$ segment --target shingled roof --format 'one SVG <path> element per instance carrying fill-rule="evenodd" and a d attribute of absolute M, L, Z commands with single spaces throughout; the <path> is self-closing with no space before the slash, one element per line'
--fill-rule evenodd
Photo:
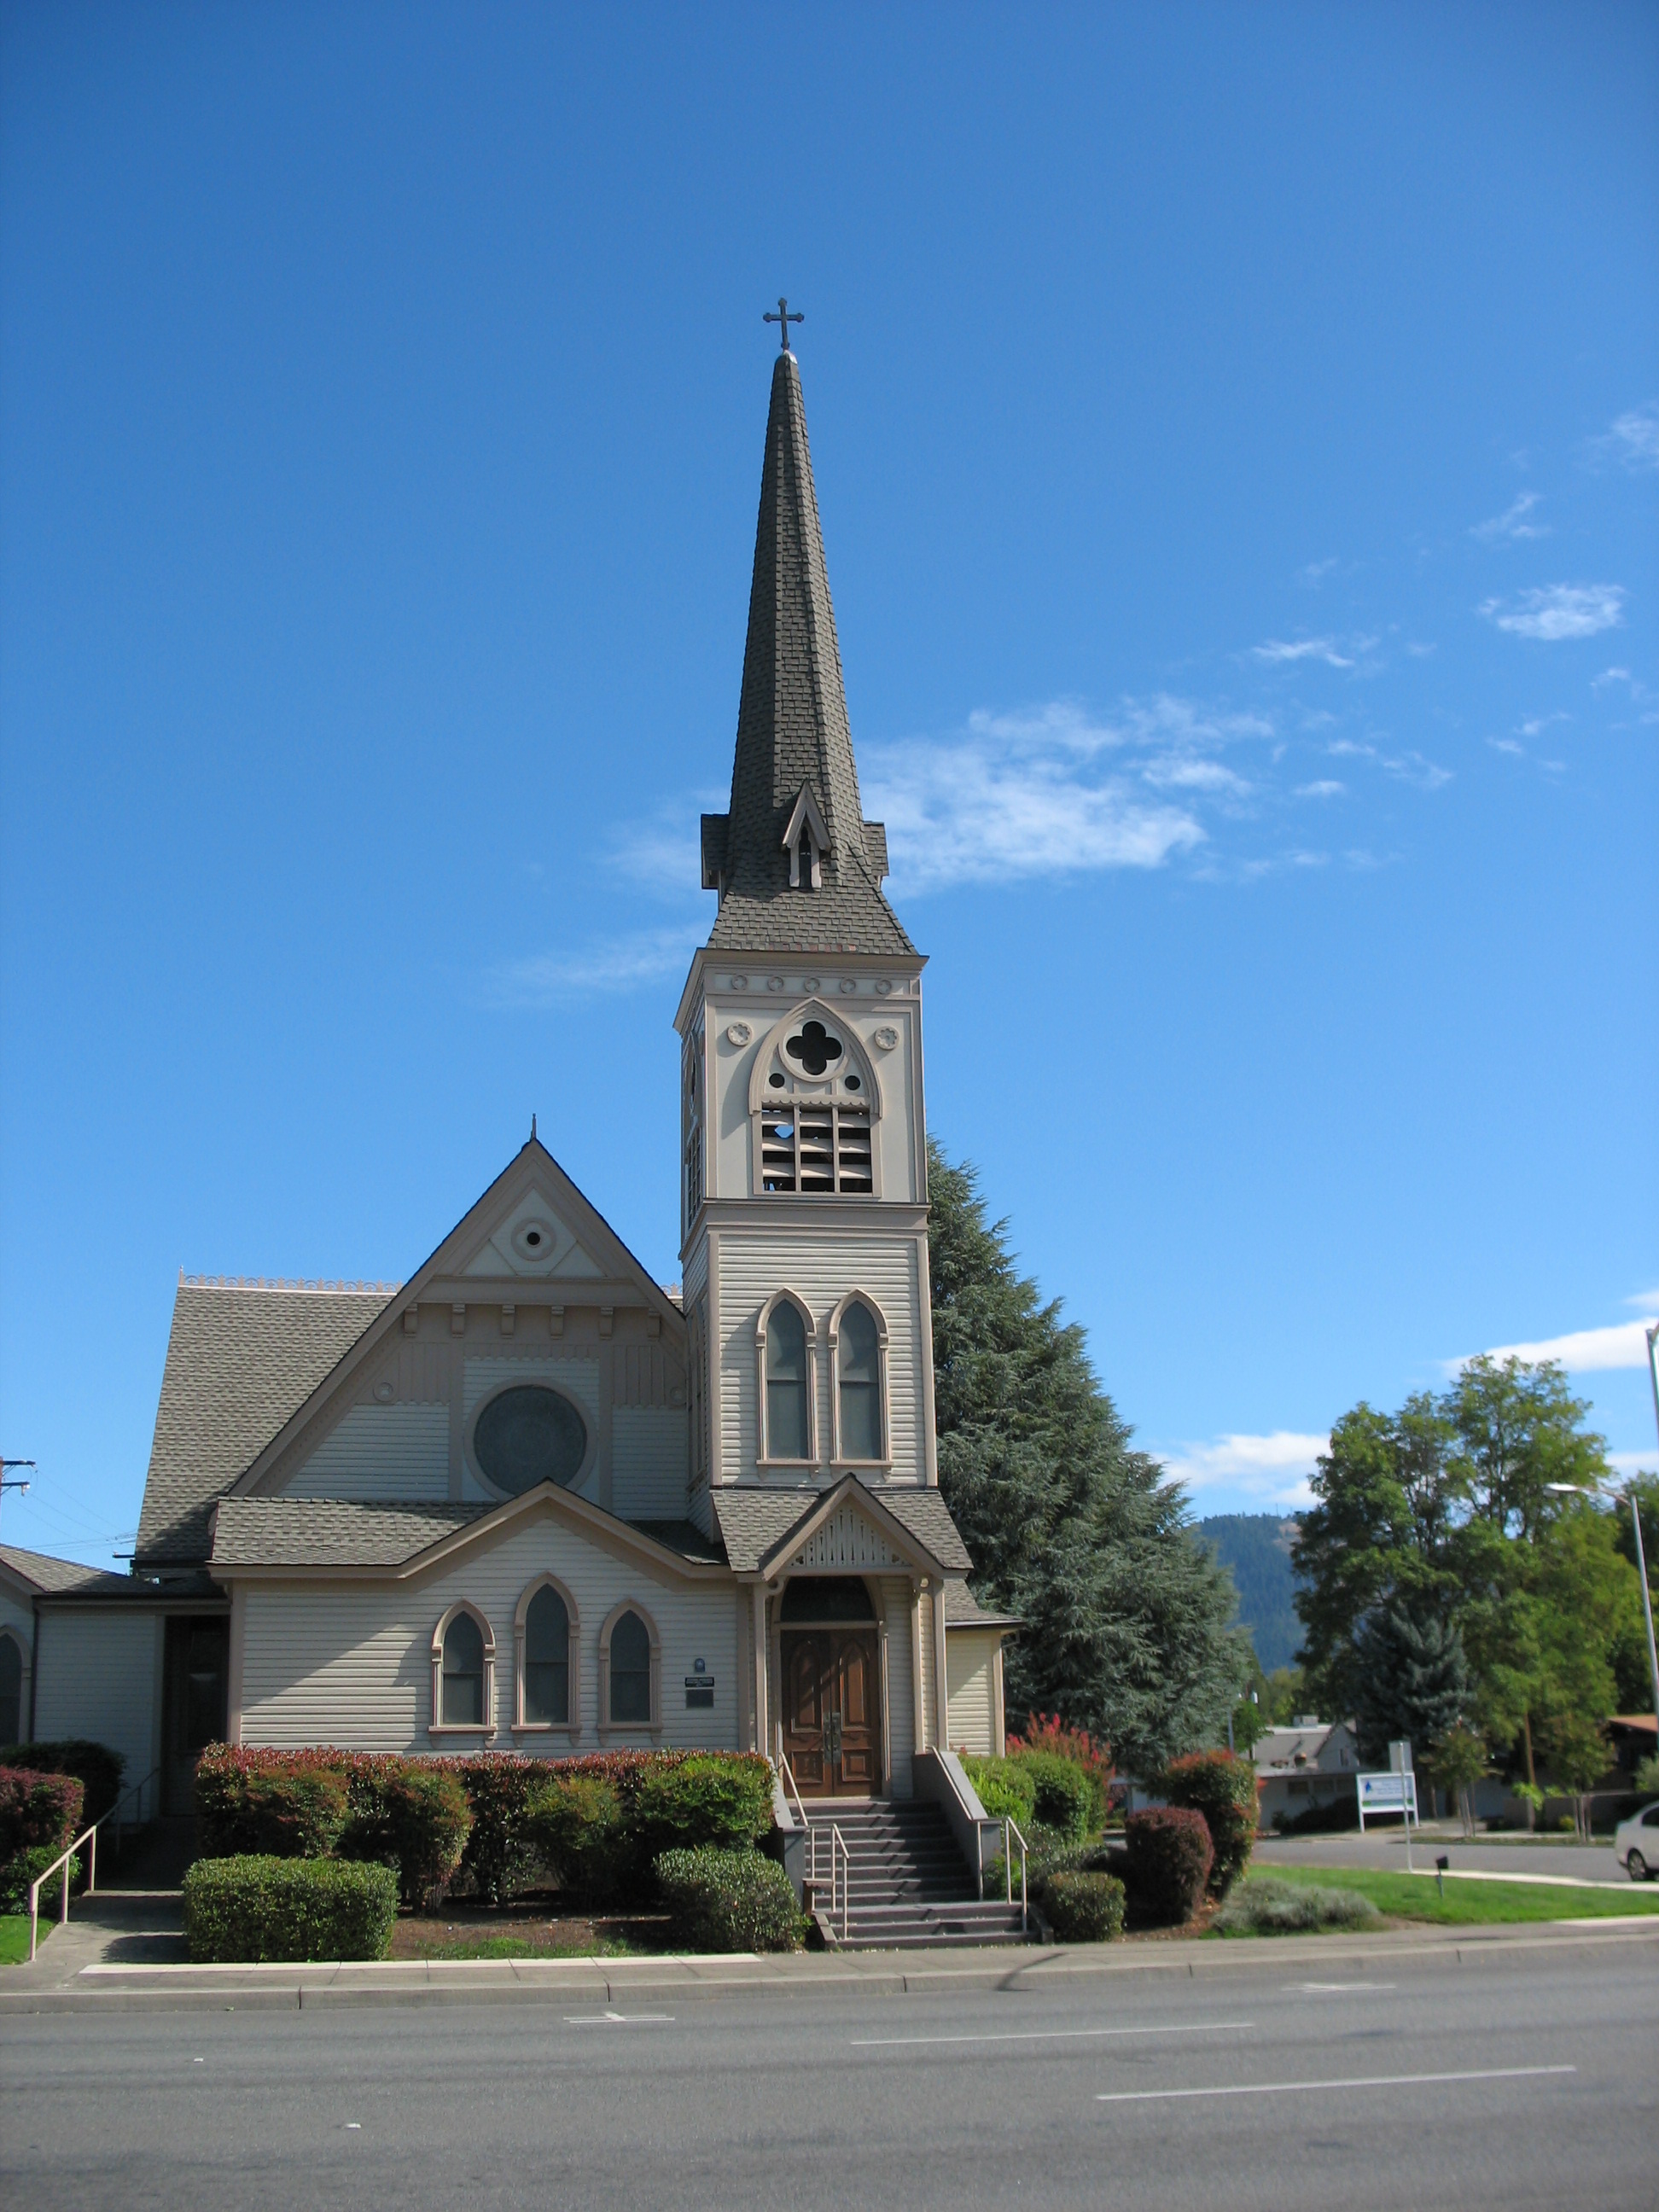
<path fill-rule="evenodd" d="M 821 1502 L 821 1492 L 762 1486 L 736 1485 L 714 1487 L 710 1494 L 711 1507 L 730 1565 L 736 1572 L 756 1573 L 786 1537 L 810 1517 Z M 949 1574 L 968 1573 L 971 1559 L 941 1495 L 935 1487 L 893 1485 L 869 1492 Z"/>
<path fill-rule="evenodd" d="M 184 1280 L 178 1290 L 136 1547 L 137 1565 L 207 1559 L 211 1508 L 330 1372 L 388 1302 L 386 1289 L 325 1291 Z"/>
<path fill-rule="evenodd" d="M 42 1595 L 128 1592 L 134 1587 L 130 1577 L 12 1546 L 0 1544 L 0 1565 Z"/>
<path fill-rule="evenodd" d="M 912 955 L 915 951 L 878 887 L 887 869 L 884 828 L 863 819 L 811 466 L 799 369 L 793 352 L 785 351 L 774 367 L 729 814 L 702 817 L 703 888 L 720 890 L 720 905 L 708 942 L 710 949 Z M 785 835 L 804 790 L 810 794 L 828 842 L 817 889 L 805 878 L 793 888 Z"/>

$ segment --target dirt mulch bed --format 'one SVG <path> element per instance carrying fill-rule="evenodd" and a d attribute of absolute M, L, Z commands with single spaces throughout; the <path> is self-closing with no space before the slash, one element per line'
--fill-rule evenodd
<path fill-rule="evenodd" d="M 660 1952 L 672 1948 L 669 1922 L 662 1916 L 586 1917 L 551 1912 L 545 1904 L 515 1904 L 503 1909 L 472 1908 L 453 1900 L 434 1914 L 401 1913 L 393 1929 L 389 1954 L 393 1960 L 601 1956 Z"/>

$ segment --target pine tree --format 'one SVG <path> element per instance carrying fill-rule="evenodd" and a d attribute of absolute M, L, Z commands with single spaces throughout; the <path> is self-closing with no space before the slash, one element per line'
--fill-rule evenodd
<path fill-rule="evenodd" d="M 1380 1766 L 1390 1741 L 1402 1737 L 1413 1742 L 1415 1753 L 1427 1753 L 1466 1718 L 1473 1702 L 1473 1686 L 1462 1637 L 1455 1625 L 1431 1613 L 1415 1621 L 1403 1605 L 1397 1604 L 1380 1608 L 1367 1618 L 1355 1642 L 1358 1672 L 1357 1717 L 1362 1755 Z"/>
<path fill-rule="evenodd" d="M 1231 1580 L 1193 1535 L 1184 1495 L 1151 1457 L 1138 1450 L 1087 1359 L 1085 1334 L 1015 1270 L 1004 1223 L 988 1224 L 973 1168 L 950 1164 L 930 1139 L 929 1157 L 933 1356 L 940 1487 L 975 1560 L 974 1585 L 979 1596 L 1021 1616 L 1025 1626 L 1006 1650 L 1006 1705 L 1012 1723 L 1028 1710 L 1054 1711 L 1109 1741 L 1121 1766 L 1148 1776 L 1178 1753 L 1217 1741 L 1250 1663 L 1243 1637 L 1228 1627 L 1236 1599 Z"/>

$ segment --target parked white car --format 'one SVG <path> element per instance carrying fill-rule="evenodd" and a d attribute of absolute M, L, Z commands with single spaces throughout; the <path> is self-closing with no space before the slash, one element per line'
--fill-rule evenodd
<path fill-rule="evenodd" d="M 1655 1802 L 1617 1826 L 1614 1834 L 1614 1852 L 1633 1881 L 1659 1878 L 1659 1802 Z"/>

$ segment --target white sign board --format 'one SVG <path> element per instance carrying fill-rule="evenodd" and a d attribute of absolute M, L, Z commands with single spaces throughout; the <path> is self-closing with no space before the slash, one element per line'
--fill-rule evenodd
<path fill-rule="evenodd" d="M 1418 1819 L 1414 1773 L 1408 1770 L 1362 1772 L 1356 1777 L 1360 1826 L 1363 1833 L 1366 1814 L 1399 1814 L 1409 1822 Z"/>

